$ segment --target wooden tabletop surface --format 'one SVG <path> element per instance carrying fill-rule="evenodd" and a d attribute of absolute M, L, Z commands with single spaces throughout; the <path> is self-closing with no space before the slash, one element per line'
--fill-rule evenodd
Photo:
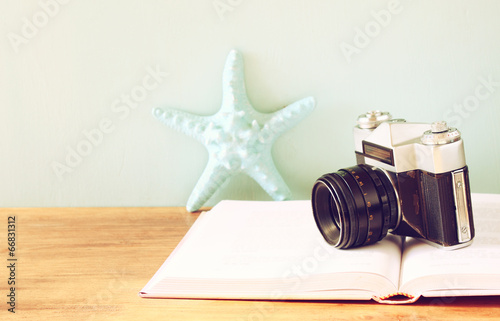
<path fill-rule="evenodd" d="M 422 298 L 414 304 L 392 306 L 362 301 L 294 302 L 214 300 L 144 299 L 137 294 L 162 264 L 197 218 L 198 213 L 188 213 L 183 207 L 173 208 L 33 208 L 0 210 L 0 239 L 3 243 L 0 253 L 4 268 L 0 269 L 1 320 L 214 320 L 438 320 L 485 320 L 500 319 L 500 297 Z"/>

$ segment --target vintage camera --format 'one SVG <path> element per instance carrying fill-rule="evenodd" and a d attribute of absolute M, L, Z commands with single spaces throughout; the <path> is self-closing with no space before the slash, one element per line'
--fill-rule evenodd
<path fill-rule="evenodd" d="M 338 248 L 345 249 L 374 243 L 385 237 L 388 233 L 421 238 L 444 249 L 455 249 L 471 244 L 474 234 L 469 178 L 465 158 L 463 142 L 460 132 L 454 128 L 449 128 L 445 122 L 441 121 L 430 124 L 416 123 L 409 123 L 401 119 L 393 119 L 388 112 L 372 111 L 358 117 L 357 124 L 354 129 L 355 149 L 357 165 L 342 169 L 336 172 L 323 175 L 315 183 L 312 190 L 312 207 L 316 223 L 326 242 Z"/>

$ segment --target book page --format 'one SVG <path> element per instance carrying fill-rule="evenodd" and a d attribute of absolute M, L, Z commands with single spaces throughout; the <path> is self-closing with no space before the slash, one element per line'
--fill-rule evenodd
<path fill-rule="evenodd" d="M 202 214 L 180 245 L 165 263 L 145 289 L 154 292 L 171 291 L 175 288 L 177 293 L 194 291 L 194 297 L 212 296 L 224 297 L 232 295 L 242 297 L 242 292 L 249 293 L 254 291 L 256 296 L 260 298 L 271 290 L 283 294 L 283 298 L 288 297 L 286 293 L 296 293 L 293 297 L 300 298 L 297 293 L 316 291 L 328 292 L 334 290 L 381 290 L 385 293 L 393 292 L 397 286 L 401 256 L 401 239 L 393 235 L 374 245 L 350 250 L 338 250 L 326 243 L 318 230 L 313 217 L 310 201 L 263 202 L 247 201 L 223 201 L 209 212 Z"/>
<path fill-rule="evenodd" d="M 420 292 L 425 296 L 446 295 L 451 296 L 489 294 L 495 293 L 500 294 L 500 272 L 498 268 L 500 264 L 500 195 L 478 194 L 472 194 L 473 208 L 473 216 L 476 235 L 471 245 L 465 248 L 449 251 L 440 249 L 416 239 L 407 239 L 403 258 L 401 283 L 403 284 L 402 288 Z"/>

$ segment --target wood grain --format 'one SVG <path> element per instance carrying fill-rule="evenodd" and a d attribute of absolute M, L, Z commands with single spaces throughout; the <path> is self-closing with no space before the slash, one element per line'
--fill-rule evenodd
<path fill-rule="evenodd" d="M 500 297 L 438 298 L 422 298 L 413 305 L 388 306 L 365 301 L 291 302 L 221 300 L 187 300 L 141 299 L 137 294 L 161 265 L 197 218 L 198 213 L 189 213 L 180 208 L 32 208 L 0 210 L 0 239 L 4 240 L 0 253 L 5 267 L 8 258 L 7 241 L 7 217 L 16 215 L 16 314 L 9 313 L 5 299 L 1 303 L 0 319 L 17 320 L 244 320 L 415 320 L 489 320 L 500 317 Z M 7 267 L 0 270 L 1 297 L 6 298 L 9 273 Z"/>

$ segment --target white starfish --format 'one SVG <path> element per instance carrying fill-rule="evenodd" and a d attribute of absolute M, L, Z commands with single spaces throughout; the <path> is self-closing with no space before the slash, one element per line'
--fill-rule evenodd
<path fill-rule="evenodd" d="M 256 111 L 250 103 L 245 90 L 243 58 L 239 52 L 232 50 L 227 57 L 223 74 L 223 95 L 221 108 L 217 113 L 211 116 L 200 116 L 173 109 L 163 110 L 159 108 L 153 109 L 153 115 L 164 124 L 196 139 L 206 146 L 209 154 L 208 164 L 189 198 L 186 208 L 190 212 L 198 210 L 215 192 L 227 179 L 236 174 L 242 172 L 247 174 L 260 184 L 265 191 L 275 200 L 286 200 L 291 198 L 291 192 L 274 165 L 271 154 L 272 145 L 279 136 L 287 130 L 294 126 L 314 109 L 315 101 L 311 96 L 293 103 L 273 113 L 266 114 Z"/>

